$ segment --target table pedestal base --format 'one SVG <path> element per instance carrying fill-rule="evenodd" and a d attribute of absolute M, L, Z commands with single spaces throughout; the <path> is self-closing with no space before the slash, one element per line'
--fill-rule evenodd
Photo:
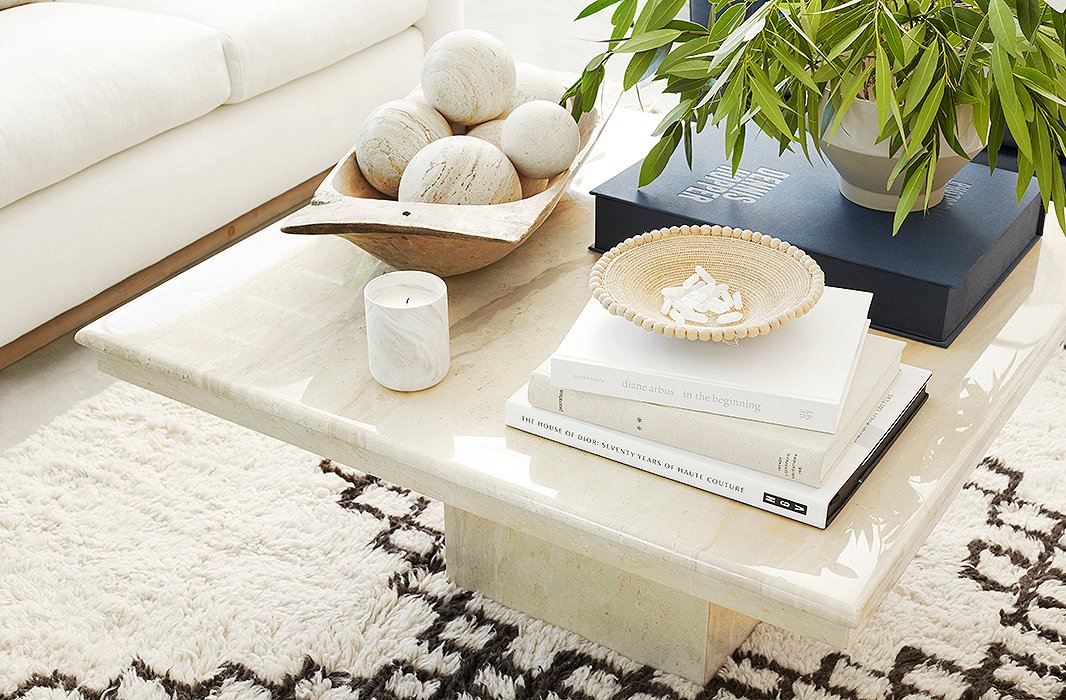
<path fill-rule="evenodd" d="M 709 680 L 757 624 L 756 620 L 501 525 L 450 506 L 445 506 L 446 555 L 448 576 L 459 586 L 479 591 L 491 599 L 545 621 L 572 630 L 630 658 L 702 684 Z"/>

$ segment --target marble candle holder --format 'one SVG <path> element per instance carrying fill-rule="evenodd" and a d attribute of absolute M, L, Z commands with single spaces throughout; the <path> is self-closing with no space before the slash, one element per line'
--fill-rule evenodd
<path fill-rule="evenodd" d="M 364 289 L 365 314 L 369 364 L 372 375 L 380 384 L 392 390 L 408 392 L 426 389 L 439 383 L 449 371 L 450 356 L 447 287 L 442 279 L 428 272 L 400 271 L 386 274 L 371 280 Z"/>

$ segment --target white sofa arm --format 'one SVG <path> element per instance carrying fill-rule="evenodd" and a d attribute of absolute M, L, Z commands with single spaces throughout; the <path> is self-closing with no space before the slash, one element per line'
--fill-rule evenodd
<path fill-rule="evenodd" d="M 426 50 L 439 38 L 446 33 L 463 28 L 463 0 L 428 0 L 426 14 L 414 24 L 422 31 L 424 39 L 424 46 Z"/>

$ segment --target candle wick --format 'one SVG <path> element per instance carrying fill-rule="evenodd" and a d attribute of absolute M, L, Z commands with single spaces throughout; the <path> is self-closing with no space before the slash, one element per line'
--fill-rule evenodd
<path fill-rule="evenodd" d="M 410 301 L 410 297 L 408 297 L 405 302 L 405 304 L 409 304 Z"/>

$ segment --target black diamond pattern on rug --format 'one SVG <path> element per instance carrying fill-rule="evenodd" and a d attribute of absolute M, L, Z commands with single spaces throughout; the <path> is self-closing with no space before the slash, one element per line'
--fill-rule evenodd
<path fill-rule="evenodd" d="M 398 598 L 417 597 L 432 610 L 432 624 L 415 631 L 419 653 L 414 659 L 386 659 L 371 676 L 355 676 L 344 669 L 324 668 L 309 657 L 297 673 L 272 681 L 243 665 L 224 662 L 213 675 L 194 684 L 182 683 L 138 660 L 104 688 L 87 688 L 60 669 L 48 676 L 34 675 L 1 700 L 59 696 L 95 700 L 141 697 L 204 699 L 213 697 L 426 700 L 457 698 L 465 700 L 624 700 L 704 698 L 886 700 L 929 698 L 940 700 L 1066 700 L 1066 669 L 1046 661 L 1062 657 L 1066 624 L 1066 515 L 1022 498 L 1018 491 L 1026 476 L 995 459 L 986 459 L 965 487 L 987 503 L 986 526 L 968 545 L 968 556 L 958 564 L 958 575 L 968 586 L 1010 596 L 1011 604 L 1000 611 L 1001 630 L 984 644 L 980 662 L 963 667 L 924 647 L 920 637 L 898 649 L 889 669 L 872 669 L 837 651 L 824 656 L 813 671 L 793 668 L 788 657 L 772 658 L 745 644 L 718 677 L 701 689 L 588 644 L 541 650 L 539 654 L 517 653 L 536 646 L 542 625 L 446 581 L 444 544 L 439 503 L 324 459 L 317 468 L 347 482 L 337 505 L 381 523 L 372 545 L 393 555 L 397 566 L 389 582 Z M 533 666 L 518 659 L 538 659 Z"/>

